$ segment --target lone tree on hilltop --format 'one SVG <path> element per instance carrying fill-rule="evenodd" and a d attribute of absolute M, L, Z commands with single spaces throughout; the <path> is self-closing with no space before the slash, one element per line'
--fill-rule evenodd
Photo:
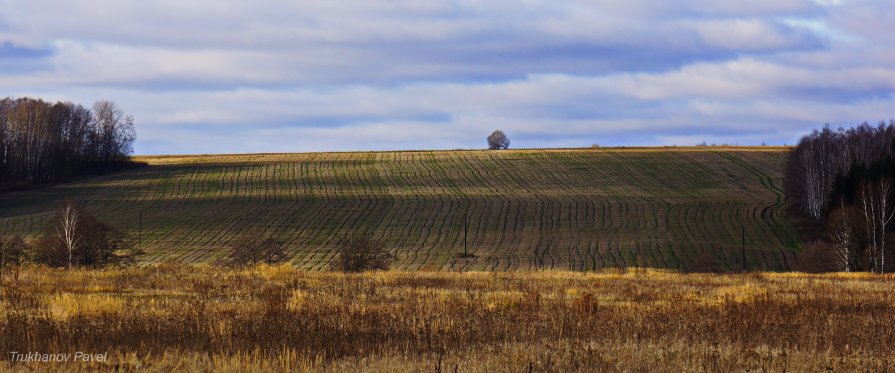
<path fill-rule="evenodd" d="M 490 150 L 508 149 L 510 145 L 510 140 L 504 132 L 500 130 L 495 130 L 487 139 L 488 145 Z"/>

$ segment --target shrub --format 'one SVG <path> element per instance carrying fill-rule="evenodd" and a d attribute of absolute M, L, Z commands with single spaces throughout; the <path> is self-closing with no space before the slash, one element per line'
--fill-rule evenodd
<path fill-rule="evenodd" d="M 287 259 L 284 244 L 273 237 L 265 234 L 259 230 L 256 229 L 241 235 L 237 238 L 232 248 L 230 257 L 232 264 L 239 265 L 252 265 L 260 263 L 274 264 L 282 262 Z"/>
<path fill-rule="evenodd" d="M 142 253 L 134 247 L 132 242 L 125 233 L 113 226 L 99 220 L 87 211 L 72 202 L 68 202 L 59 209 L 56 216 L 33 243 L 33 258 L 35 262 L 55 267 L 72 267 L 76 266 L 95 267 L 116 264 L 121 265 L 134 263 L 136 257 Z"/>
<path fill-rule="evenodd" d="M 360 272 L 372 270 L 387 270 L 396 258 L 393 254 L 387 251 L 383 242 L 362 236 L 352 236 L 342 240 L 339 245 L 337 255 L 330 264 L 332 270 L 347 272 Z"/>
<path fill-rule="evenodd" d="M 15 272 L 18 273 L 18 268 L 25 259 L 26 253 L 27 255 L 28 246 L 22 237 L 17 235 L 13 235 L 9 236 L 0 236 L 0 278 L 2 278 L 4 271 L 11 267 L 15 268 Z M 18 278 L 17 274 L 15 277 Z"/>
<path fill-rule="evenodd" d="M 719 273 L 724 272 L 724 268 L 718 261 L 715 255 L 705 252 L 695 259 L 692 265 L 687 271 L 693 273 Z"/>
<path fill-rule="evenodd" d="M 837 266 L 833 251 L 833 246 L 826 242 L 818 240 L 802 248 L 797 257 L 797 261 L 794 269 L 798 271 L 812 273 L 834 272 L 840 270 Z"/>

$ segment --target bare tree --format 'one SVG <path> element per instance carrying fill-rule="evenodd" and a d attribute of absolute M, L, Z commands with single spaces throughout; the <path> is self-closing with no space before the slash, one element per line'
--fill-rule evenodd
<path fill-rule="evenodd" d="M 495 130 L 492 134 L 488 136 L 487 141 L 490 150 L 508 149 L 510 145 L 510 141 L 506 134 L 500 130 Z"/>
<path fill-rule="evenodd" d="M 135 247 L 134 243 L 124 232 L 113 226 L 99 220 L 84 210 L 82 214 L 82 221 L 83 227 L 80 232 L 84 238 L 84 243 L 80 255 L 81 265 L 95 267 L 114 264 L 121 265 L 135 264 L 137 256 L 142 255 L 142 251 Z"/>
<path fill-rule="evenodd" d="M 96 102 L 94 106 L 95 124 L 98 131 L 98 151 L 99 157 L 102 161 L 106 162 L 121 161 L 120 157 L 133 153 L 132 145 L 135 139 L 135 133 L 132 116 L 126 114 L 112 101 L 101 100 Z"/>
<path fill-rule="evenodd" d="M 886 234 L 895 213 L 890 202 L 890 198 L 892 190 L 891 181 L 887 179 L 883 179 L 876 181 L 865 181 L 860 188 L 860 201 L 861 213 L 864 218 L 866 238 L 870 249 L 870 254 L 872 263 L 871 268 L 880 273 L 884 273 L 885 267 L 885 258 Z"/>
<path fill-rule="evenodd" d="M 387 251 L 383 242 L 363 236 L 351 236 L 341 241 L 338 248 L 337 255 L 330 264 L 331 269 L 346 272 L 361 272 L 371 270 L 387 270 L 395 259 L 394 255 Z"/>
<path fill-rule="evenodd" d="M 832 254 L 833 264 L 836 270 L 850 272 L 855 269 L 853 258 L 855 257 L 854 248 L 857 242 L 857 233 L 856 228 L 857 220 L 853 208 L 845 205 L 844 201 L 840 201 L 840 207 L 836 210 L 831 212 L 829 221 L 827 223 L 827 231 L 832 242 Z"/>
<path fill-rule="evenodd" d="M 125 265 L 134 263 L 136 259 L 142 252 L 136 248 L 125 233 L 111 225 L 101 221 L 87 211 L 78 207 L 73 201 L 69 201 L 60 207 L 53 221 L 45 229 L 44 233 L 32 242 L 33 258 L 36 262 L 56 267 L 66 267 L 71 268 L 75 266 L 98 267 L 113 264 Z"/>
<path fill-rule="evenodd" d="M 803 161 L 805 165 L 803 176 L 804 190 L 804 204 L 810 215 L 813 218 L 819 223 L 823 217 L 826 209 L 827 189 L 823 182 L 821 166 L 817 152 L 809 150 L 802 153 Z"/>
<path fill-rule="evenodd" d="M 74 255 L 81 245 L 83 238 L 78 232 L 80 219 L 80 212 L 77 205 L 74 201 L 68 200 L 58 209 L 59 221 L 56 230 L 57 237 L 63 242 L 68 255 L 68 260 L 67 262 L 68 268 L 72 268 L 73 264 Z"/>
<path fill-rule="evenodd" d="M 4 237 L 0 236 L 0 279 L 2 279 L 3 274 L 11 265 L 15 270 L 15 278 L 18 279 L 18 267 L 22 264 L 27 247 L 26 243 L 22 237 L 17 235 L 12 235 Z"/>
<path fill-rule="evenodd" d="M 258 229 L 254 229 L 238 237 L 231 249 L 231 259 L 233 264 L 242 265 L 253 265 L 263 262 L 269 264 L 273 264 L 285 261 L 286 257 L 285 249 L 283 243 L 268 235 Z"/>
<path fill-rule="evenodd" d="M 836 264 L 835 251 L 830 243 L 822 240 L 819 240 L 808 244 L 803 247 L 796 257 L 796 262 L 794 268 L 798 271 L 813 273 L 821 273 L 841 270 Z"/>

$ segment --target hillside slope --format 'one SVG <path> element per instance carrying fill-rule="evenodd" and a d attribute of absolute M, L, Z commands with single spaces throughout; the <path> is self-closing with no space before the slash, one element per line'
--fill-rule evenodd
<path fill-rule="evenodd" d="M 170 259 L 188 262 L 220 261 L 234 236 L 252 227 L 262 227 L 286 242 L 296 264 L 313 269 L 325 268 L 339 239 L 352 232 L 367 232 L 387 242 L 398 253 L 400 269 L 507 269 L 545 267 L 585 270 L 605 267 L 646 266 L 688 269 L 713 261 L 729 268 L 740 268 L 744 253 L 749 269 L 790 269 L 799 238 L 783 217 L 782 177 L 786 148 L 653 148 L 552 150 L 326 153 L 140 157 L 152 167 L 48 188 L 0 195 L 0 231 L 33 234 L 51 217 L 53 208 L 66 198 L 77 199 L 100 217 L 139 237 L 142 213 L 142 241 L 147 263 Z M 474 258 L 456 258 L 463 250 L 463 216 L 470 221 L 468 244 Z"/>

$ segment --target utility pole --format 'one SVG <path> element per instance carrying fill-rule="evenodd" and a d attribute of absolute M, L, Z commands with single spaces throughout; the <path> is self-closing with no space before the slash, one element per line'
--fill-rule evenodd
<path fill-rule="evenodd" d="M 746 272 L 747 270 L 746 256 L 745 245 L 745 239 L 746 235 L 745 226 L 743 226 L 742 229 L 742 263 L 743 271 Z"/>

